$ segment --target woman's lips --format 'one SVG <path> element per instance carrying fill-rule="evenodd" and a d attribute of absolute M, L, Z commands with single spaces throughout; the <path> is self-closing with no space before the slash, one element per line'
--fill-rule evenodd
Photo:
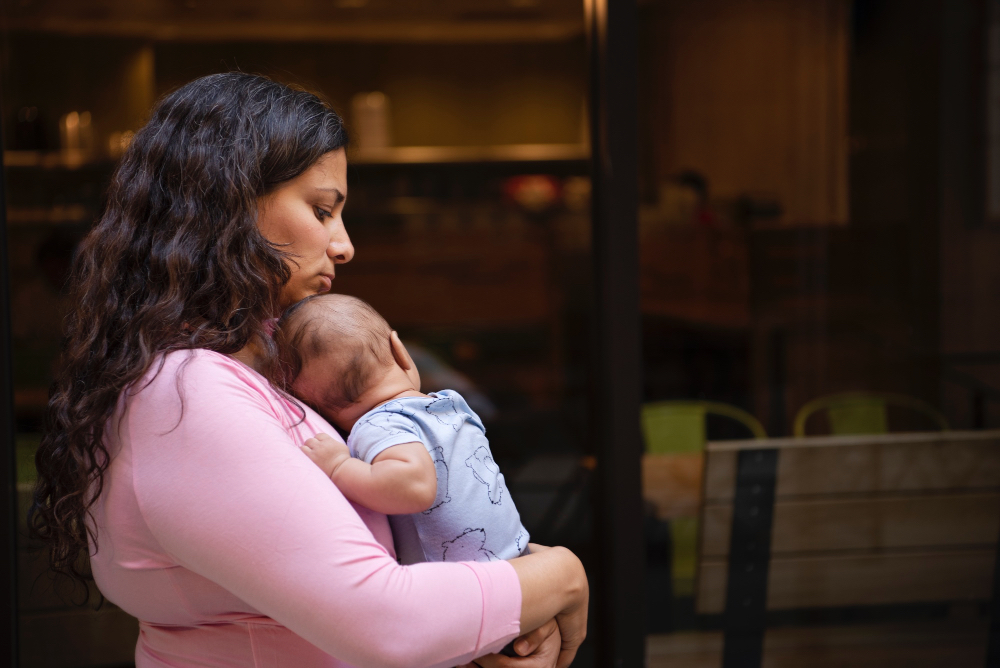
<path fill-rule="evenodd" d="M 321 292 L 329 292 L 332 288 L 333 275 L 328 275 L 324 274 L 320 275 L 321 285 L 322 287 Z"/>

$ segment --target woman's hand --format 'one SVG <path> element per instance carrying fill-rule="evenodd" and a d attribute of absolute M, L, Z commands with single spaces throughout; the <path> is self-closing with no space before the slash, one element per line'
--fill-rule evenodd
<path fill-rule="evenodd" d="M 584 588 L 583 595 L 576 606 L 561 613 L 555 619 L 559 627 L 559 632 L 561 647 L 559 662 L 559 668 L 570 665 L 575 657 L 577 650 L 585 638 L 586 633 L 589 598 L 589 588 L 584 574 Z M 552 549 L 551 547 L 529 542 L 529 553 L 536 554 Z M 519 652 L 522 656 L 526 654 Z"/>
<path fill-rule="evenodd" d="M 499 654 L 491 654 L 478 658 L 473 662 L 459 668 L 556 668 L 562 665 L 558 663 L 562 645 L 558 623 L 553 619 L 531 632 L 520 637 L 514 641 L 515 652 L 521 656 L 515 657 L 510 657 Z"/>
<path fill-rule="evenodd" d="M 513 559 L 509 562 L 517 571 L 522 591 L 521 629 L 538 629 L 554 618 L 559 627 L 560 641 L 559 656 L 555 666 L 562 668 L 570 665 L 586 635 L 589 594 L 589 586 L 584 569 L 578 558 L 570 551 L 562 547 L 548 548 L 531 544 L 530 554 Z"/>
<path fill-rule="evenodd" d="M 589 589 L 584 594 L 582 601 L 570 608 L 557 615 L 555 619 L 559 627 L 560 647 L 559 656 L 557 664 L 557 668 L 565 668 L 570 666 L 586 636 L 587 630 L 589 595 Z"/>

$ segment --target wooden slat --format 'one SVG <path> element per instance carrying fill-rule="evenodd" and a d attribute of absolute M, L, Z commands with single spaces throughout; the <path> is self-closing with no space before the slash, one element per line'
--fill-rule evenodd
<path fill-rule="evenodd" d="M 763 668 L 880 668 L 904 666 L 908 668 L 947 668 L 982 666 L 988 634 L 988 621 L 981 619 L 968 620 L 939 620 L 902 623 L 809 627 L 782 627 L 770 629 L 765 634 Z M 721 667 L 723 638 L 721 632 L 683 631 L 647 636 L 647 668 L 717 668 Z"/>
<path fill-rule="evenodd" d="M 777 557 L 771 560 L 768 584 L 768 609 L 781 609 L 941 601 L 982 601 L 990 598 L 992 584 L 995 550 L 983 548 L 948 552 L 909 552 L 820 557 Z M 724 559 L 707 559 L 701 561 L 696 586 L 696 605 L 698 613 L 718 613 L 724 610 L 728 561 Z"/>
<path fill-rule="evenodd" d="M 705 502 L 714 501 L 732 501 L 735 490 L 735 481 L 738 453 L 734 451 L 708 451 L 706 448 L 704 470 L 704 483 L 703 498 Z"/>
<path fill-rule="evenodd" d="M 781 449 L 776 497 L 849 493 L 976 489 L 1000 487 L 1000 432 L 948 432 L 839 437 L 821 437 L 794 439 L 768 439 L 707 444 L 705 500 L 711 502 L 733 499 L 736 452 L 747 447 Z"/>
<path fill-rule="evenodd" d="M 937 548 L 981 545 L 992 546 L 1000 533 L 1000 491 L 953 495 L 915 495 L 868 498 L 840 498 L 780 501 L 775 504 L 771 549 L 772 553 L 905 548 Z M 732 515 L 732 505 L 708 505 L 703 509 L 700 554 L 706 557 L 725 557 L 729 550 Z"/>
<path fill-rule="evenodd" d="M 763 447 L 784 449 L 819 448 L 836 448 L 845 446 L 890 443 L 896 444 L 907 443 L 960 442 L 995 441 L 1000 440 L 1000 429 L 992 430 L 959 430 L 923 432 L 898 432 L 886 434 L 862 434 L 854 435 L 790 437 L 759 439 L 742 439 L 723 441 L 711 441 L 706 444 L 706 451 L 715 452 L 753 450 Z"/>

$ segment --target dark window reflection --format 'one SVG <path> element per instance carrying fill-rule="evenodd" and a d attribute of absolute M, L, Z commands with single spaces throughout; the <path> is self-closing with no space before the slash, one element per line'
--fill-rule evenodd
<path fill-rule="evenodd" d="M 75 249 L 97 216 L 115 162 L 158 96 L 198 76 L 231 69 L 260 72 L 319 91 L 345 116 L 351 135 L 349 200 L 345 218 L 357 251 L 356 260 L 339 271 L 334 289 L 368 299 L 402 335 L 419 366 L 426 390 L 459 389 L 485 422 L 493 451 L 535 542 L 569 545 L 593 567 L 590 491 L 593 466 L 586 426 L 590 186 L 585 108 L 587 75 L 581 9 L 579 3 L 516 3 L 482 15 L 463 7 L 381 9 L 361 3 L 314 3 L 312 15 L 293 8 L 239 9 L 240 27 L 224 39 L 204 25 L 218 8 L 189 3 L 184 7 L 116 6 L 96 18 L 61 5 L 43 13 L 29 5 L 6 9 L 21 27 L 4 34 L 3 109 L 14 341 L 20 527 L 19 558 L 21 653 L 23 666 L 112 666 L 132 663 L 137 623 L 92 590 L 62 589 L 45 574 L 46 558 L 22 525 L 34 476 L 33 462 L 66 307 L 62 290 Z M 85 27 L 68 36 L 44 27 L 60 17 Z M 343 30 L 343 20 L 357 21 L 360 38 Z M 424 37 L 414 41 L 404 24 Z"/>
<path fill-rule="evenodd" d="M 661 0 L 640 9 L 642 204 L 640 215 L 645 405 L 643 411 L 650 665 L 721 665 L 725 630 L 735 624 L 758 640 L 741 646 L 744 658 L 764 650 L 764 665 L 981 665 L 985 657 L 1000 511 L 995 465 L 1000 327 L 992 306 L 998 283 L 995 256 L 996 2 L 915 3 L 880 0 L 745 3 Z M 778 451 L 777 470 L 740 475 L 740 449 Z M 768 574 L 767 588 L 755 591 L 752 572 Z M 775 500 L 756 504 L 755 493 Z"/>

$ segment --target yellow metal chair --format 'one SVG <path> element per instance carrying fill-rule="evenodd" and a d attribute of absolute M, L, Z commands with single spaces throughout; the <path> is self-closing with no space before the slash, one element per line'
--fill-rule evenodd
<path fill-rule="evenodd" d="M 754 416 L 737 407 L 718 402 L 678 400 L 645 404 L 641 411 L 641 423 L 646 449 L 643 465 L 644 497 L 656 507 L 658 518 L 669 522 L 672 546 L 671 571 L 674 595 L 693 595 L 697 553 L 698 522 L 697 515 L 701 492 L 704 445 L 706 441 L 706 416 L 710 414 L 723 416 L 743 424 L 754 438 L 766 438 L 765 429 Z"/>
<path fill-rule="evenodd" d="M 859 391 L 827 395 L 811 401 L 799 410 L 794 420 L 793 435 L 800 438 L 806 435 L 806 425 L 809 417 L 818 412 L 826 411 L 831 433 L 835 435 L 870 434 L 881 434 L 888 433 L 887 407 L 891 405 L 912 410 L 926 416 L 942 430 L 950 429 L 947 420 L 940 412 L 922 400 L 905 395 L 892 393 Z"/>
<path fill-rule="evenodd" d="M 763 425 L 752 415 L 743 409 L 725 403 L 705 401 L 672 400 L 644 404 L 641 413 L 642 427 L 647 453 L 654 454 L 671 454 L 701 452 L 706 441 L 706 424 L 705 419 L 708 414 L 724 416 L 743 424 L 755 438 L 767 438 Z"/>

